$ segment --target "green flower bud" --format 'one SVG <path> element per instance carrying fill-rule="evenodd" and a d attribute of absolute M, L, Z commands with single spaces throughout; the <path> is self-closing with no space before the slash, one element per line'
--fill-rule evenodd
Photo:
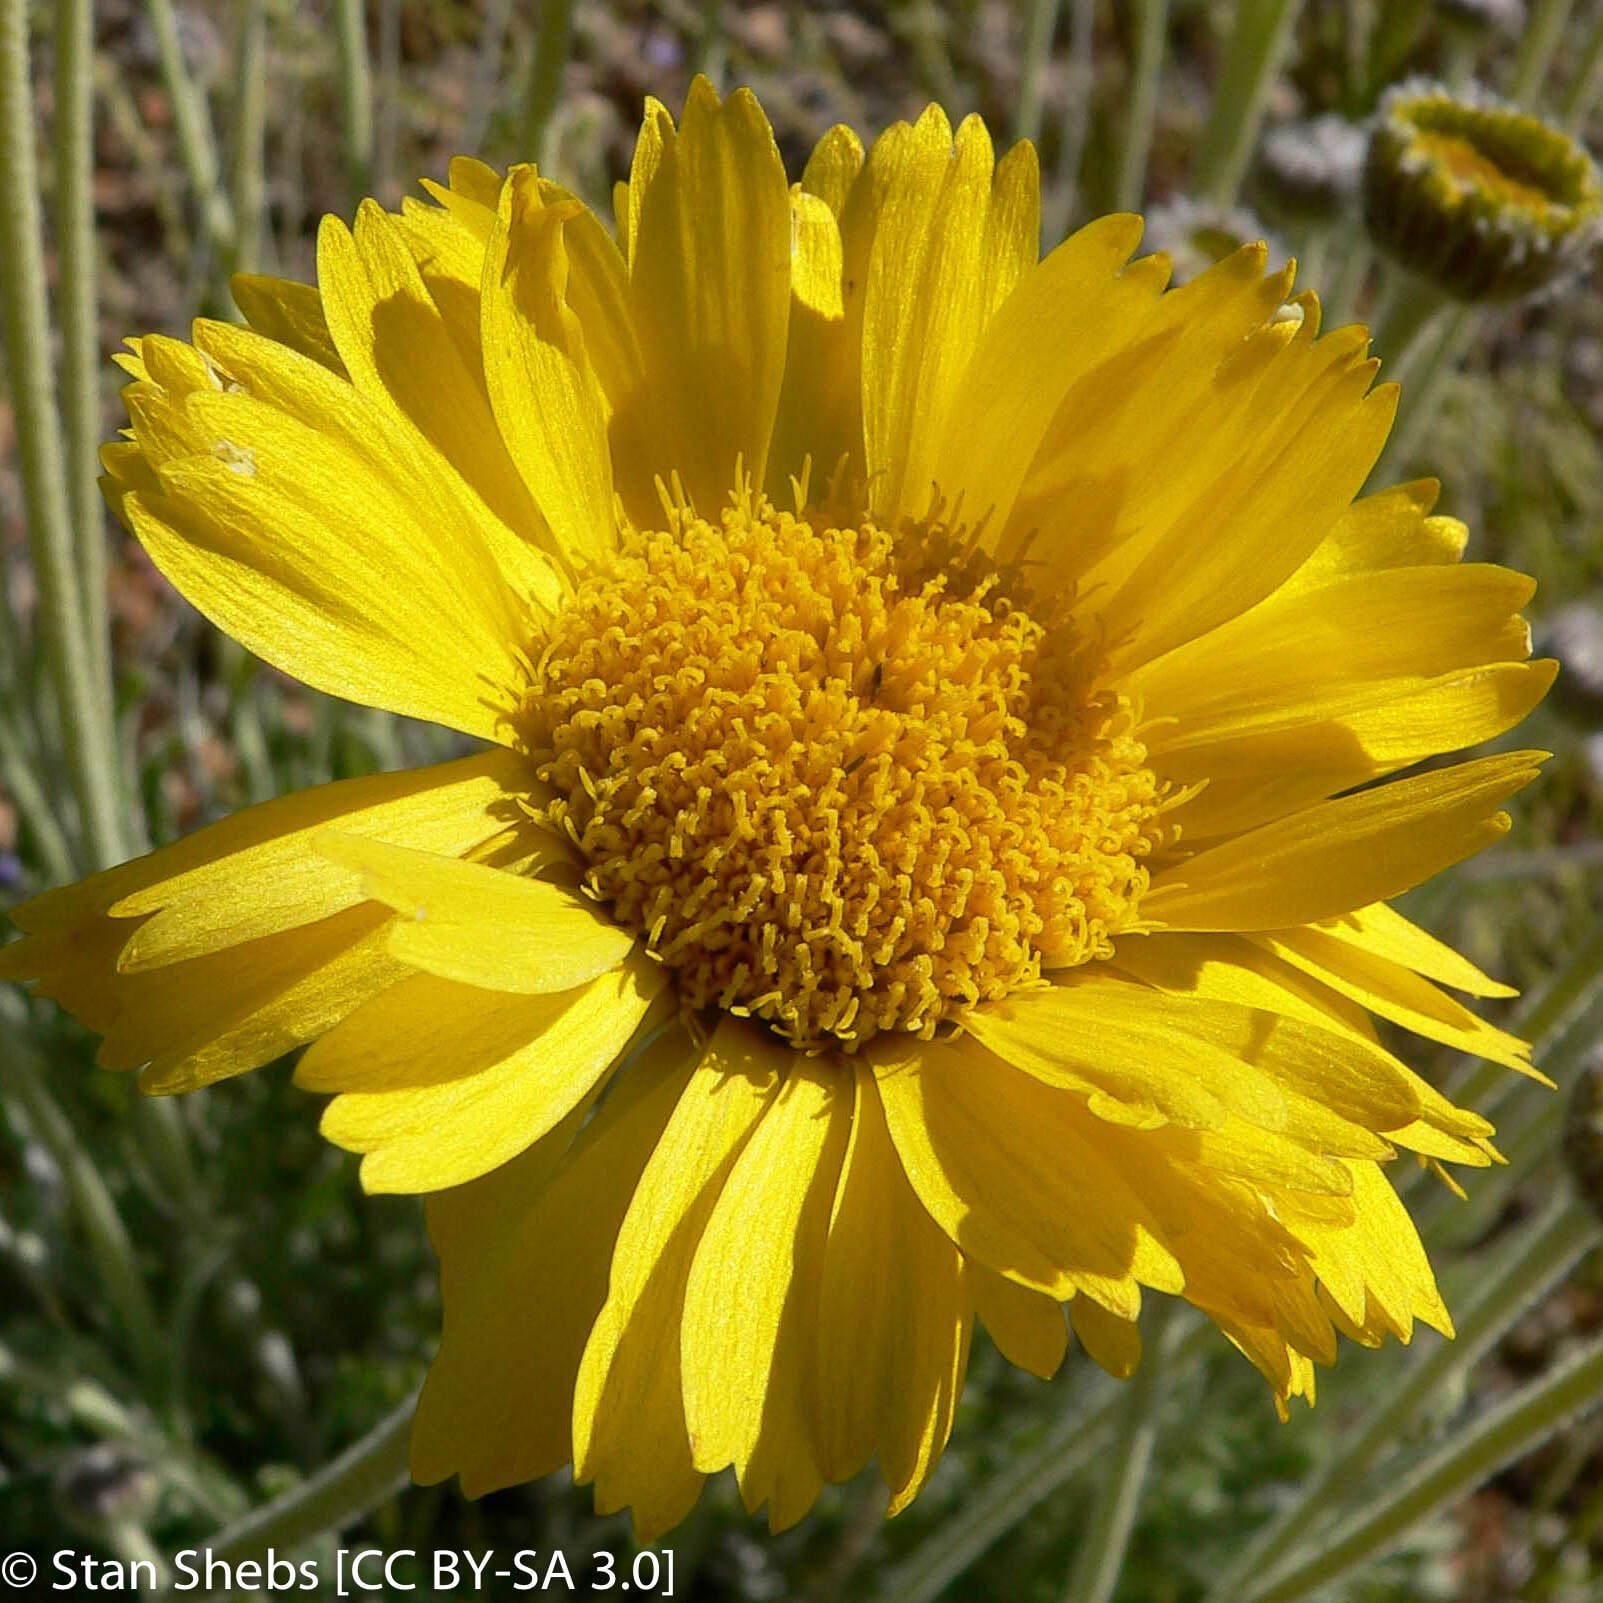
<path fill-rule="evenodd" d="M 1455 94 L 1436 84 L 1415 80 L 1392 89 L 1381 102 L 1364 169 L 1364 216 L 1373 239 L 1400 262 L 1458 300 L 1512 300 L 1537 291 L 1580 262 L 1596 240 L 1603 199 L 1596 169 L 1585 149 L 1557 129 L 1481 90 Z"/>

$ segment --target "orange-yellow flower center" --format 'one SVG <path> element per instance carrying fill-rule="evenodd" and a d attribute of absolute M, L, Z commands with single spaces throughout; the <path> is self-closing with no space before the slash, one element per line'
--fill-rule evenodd
<path fill-rule="evenodd" d="M 1110 956 L 1114 935 L 1132 926 L 1148 877 L 1143 861 L 1160 839 L 1162 797 L 1126 701 L 1096 684 L 1097 655 L 1064 624 L 1047 627 L 1003 596 L 995 573 L 975 582 L 972 562 L 943 562 L 937 536 L 848 527 L 737 503 L 717 526 L 684 512 L 661 531 L 629 534 L 611 569 L 585 578 L 556 621 L 526 706 L 526 734 L 553 797 L 547 810 L 586 860 L 585 886 L 673 972 L 684 1003 L 756 1016 L 800 1049 L 855 1048 L 882 1030 L 930 1036 L 942 1022 L 1039 979 L 1041 969 Z"/>

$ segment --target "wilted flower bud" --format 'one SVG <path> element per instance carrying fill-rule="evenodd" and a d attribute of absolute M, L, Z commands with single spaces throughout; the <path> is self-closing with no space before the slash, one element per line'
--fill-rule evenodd
<path fill-rule="evenodd" d="M 1178 285 L 1191 279 L 1250 242 L 1266 241 L 1271 261 L 1284 261 L 1287 253 L 1272 239 L 1258 217 L 1243 208 L 1224 208 L 1183 195 L 1147 209 L 1144 248 L 1169 254 L 1173 267 L 1172 282 Z"/>
<path fill-rule="evenodd" d="M 1392 89 L 1381 102 L 1364 169 L 1364 218 L 1375 241 L 1399 261 L 1457 300 L 1512 300 L 1541 288 L 1578 262 L 1595 239 L 1603 204 L 1596 168 L 1584 148 L 1557 129 L 1479 89 L 1459 95 L 1432 83 L 1415 80 Z"/>
<path fill-rule="evenodd" d="M 147 1518 L 156 1498 L 156 1480 L 144 1458 L 125 1445 L 103 1442 L 74 1453 L 62 1463 L 54 1478 L 55 1501 L 66 1523 L 85 1534 L 98 1535 L 106 1529 Z"/>
<path fill-rule="evenodd" d="M 1340 214 L 1359 191 L 1367 142 L 1363 129 L 1338 114 L 1326 113 L 1312 119 L 1285 123 L 1273 129 L 1264 140 L 1260 157 L 1260 176 L 1276 207 L 1291 215 L 1324 219 Z"/>

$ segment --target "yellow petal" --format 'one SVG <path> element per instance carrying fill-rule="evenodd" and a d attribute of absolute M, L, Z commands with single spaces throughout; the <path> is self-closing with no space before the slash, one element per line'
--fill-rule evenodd
<path fill-rule="evenodd" d="M 913 128 L 880 138 L 869 155 L 865 178 L 880 195 L 862 311 L 863 424 L 871 510 L 882 526 L 895 529 L 904 517 L 923 516 L 943 471 L 937 453 L 958 385 L 990 310 L 992 285 L 986 251 L 994 162 L 991 139 L 978 117 L 967 118 L 954 135 L 942 109 L 931 105 Z"/>
<path fill-rule="evenodd" d="M 765 482 L 768 453 L 783 372 L 790 297 L 790 200 L 784 169 L 766 117 L 750 91 L 738 90 L 721 104 L 706 78 L 693 82 L 678 134 L 664 142 L 648 183 L 631 177 L 630 204 L 635 220 L 631 260 L 631 309 L 640 344 L 644 386 L 643 409 L 653 432 L 653 470 L 666 478 L 675 471 L 702 516 L 716 517 L 736 486 L 736 461 L 757 485 Z"/>
<path fill-rule="evenodd" d="M 1079 1297 L 1068 1305 L 1069 1316 L 1077 1336 L 1095 1362 L 1115 1378 L 1127 1379 L 1135 1373 L 1142 1357 L 1142 1344 L 1138 1325 L 1133 1319 L 1127 1320 L 1113 1315 L 1089 1298 Z"/>
<path fill-rule="evenodd" d="M 1067 1351 L 1068 1329 L 1063 1306 L 1053 1299 L 1030 1290 L 980 1264 L 970 1263 L 966 1269 L 976 1312 L 1002 1355 L 1014 1364 L 1046 1380 L 1057 1372 Z"/>
<path fill-rule="evenodd" d="M 1377 1336 L 1387 1331 L 1407 1343 L 1417 1318 L 1450 1337 L 1454 1331 L 1412 1221 L 1382 1171 L 1375 1164 L 1351 1163 L 1355 1209 L 1352 1223 L 1334 1227 L 1288 1209 L 1288 1223 L 1311 1251 L 1310 1265 L 1327 1292 L 1351 1323 Z"/>
<path fill-rule="evenodd" d="M 359 875 L 364 893 L 404 915 L 390 929 L 389 950 L 400 961 L 445 979 L 492 990 L 528 994 L 568 990 L 620 965 L 634 947 L 636 937 L 607 920 L 596 906 L 560 885 L 430 852 L 325 830 L 316 837 L 316 849 L 330 862 Z"/>
<path fill-rule="evenodd" d="M 347 831 L 527 863 L 555 838 L 535 830 L 512 801 L 526 789 L 527 764 L 513 753 L 493 752 L 410 773 L 381 775 L 318 787 L 244 810 L 168 847 L 22 905 L 11 914 L 26 937 L 0 951 L 0 973 L 39 982 L 40 994 L 55 997 L 109 1038 L 102 1052 L 108 1066 L 148 1066 L 141 1082 L 148 1091 L 181 1090 L 251 1068 L 311 1039 L 404 972 L 387 951 L 388 910 L 365 905 L 359 877 L 330 866 L 310 846 L 317 829 L 334 821 Z"/>
<path fill-rule="evenodd" d="M 897 1160 L 871 1074 L 858 1062 L 853 1073 L 854 1113 L 829 1222 L 818 1313 L 814 1423 L 820 1465 L 826 1480 L 848 1480 L 877 1450 L 883 1476 L 897 1502 L 909 1500 L 935 1463 L 947 1437 L 960 1386 L 969 1328 L 960 1255 L 915 1198 Z M 1029 1320 L 1003 1290 L 988 1305 L 1007 1310 L 1002 1322 L 1011 1333 Z M 1036 1359 L 1042 1355 L 1034 1327 L 1023 1339 Z M 994 1277 L 1022 1300 L 1034 1295 Z"/>
<path fill-rule="evenodd" d="M 573 1141 L 574 1114 L 547 1137 L 491 1174 L 428 1198 L 429 1234 L 440 1263 L 444 1323 L 441 1347 L 430 1369 L 412 1428 L 412 1479 L 427 1485 L 457 1473 L 469 1498 L 543 1476 L 570 1462 L 574 1381 L 589 1332 L 606 1294 L 611 1254 L 629 1199 L 700 1056 L 684 1033 L 672 1029 L 624 1071 L 594 1118 Z"/>
<path fill-rule="evenodd" d="M 444 531 L 429 527 L 392 483 L 322 430 L 245 394 L 195 393 L 183 402 L 188 425 L 206 452 L 160 464 L 161 495 L 129 492 L 120 510 L 165 577 L 213 622 L 268 661 L 321 690 L 493 739 L 502 737 L 526 676 L 514 600 L 497 564 L 463 538 L 443 552 Z M 439 622 L 451 618 L 451 650 L 440 650 Z M 316 366 L 285 351 L 282 357 L 318 374 Z"/>
<path fill-rule="evenodd" d="M 1518 994 L 1515 989 L 1490 978 L 1467 959 L 1426 932 L 1383 901 L 1355 911 L 1321 926 L 1321 931 L 1373 955 L 1401 965 L 1449 987 L 1480 997 L 1509 998 Z"/>
<path fill-rule="evenodd" d="M 230 281 L 230 292 L 247 322 L 256 331 L 317 362 L 343 378 L 348 374 L 330 335 L 317 287 L 284 279 L 248 274 L 235 274 Z"/>
<path fill-rule="evenodd" d="M 1529 630 L 1517 613 L 1534 591 L 1534 582 L 1500 567 L 1480 564 L 1450 567 L 1414 567 L 1363 574 L 1288 595 L 1279 592 L 1247 613 L 1150 664 L 1131 678 L 1128 685 L 1154 720 L 1174 719 L 1153 727 L 1151 750 L 1164 751 L 1314 722 L 1381 699 L 1396 700 L 1439 676 L 1492 663 L 1521 661 L 1529 654 Z"/>
<path fill-rule="evenodd" d="M 818 1266 L 850 1113 L 840 1075 L 832 1063 L 797 1057 L 728 1176 L 701 1236 L 688 1277 L 681 1335 L 685 1412 L 696 1468 L 709 1473 L 733 1464 L 748 1510 L 772 1499 L 771 1521 L 778 1529 L 796 1507 L 809 1507 L 823 1484 L 800 1394 L 805 1381 L 803 1357 L 815 1340 Z"/>
<path fill-rule="evenodd" d="M 313 843 L 320 831 L 333 825 L 341 834 L 455 857 L 483 849 L 488 843 L 516 842 L 543 862 L 562 860 L 565 854 L 557 838 L 532 826 L 516 804 L 532 787 L 532 771 L 521 754 L 494 751 L 423 769 L 353 779 L 296 792 L 232 815 L 103 879 L 109 916 L 130 920 L 118 967 L 124 973 L 165 965 L 327 917 L 365 899 L 359 875 L 333 864 Z M 16 910 L 19 922 L 71 917 L 47 896 Z"/>
<path fill-rule="evenodd" d="M 470 369 L 426 285 L 396 223 L 373 201 L 361 206 L 354 235 L 335 217 L 325 218 L 318 235 L 318 278 L 330 330 L 357 390 L 453 469 L 506 529 L 530 541 L 540 534 L 539 518 L 498 431 L 481 378 Z"/>
<path fill-rule="evenodd" d="M 691 1263 L 718 1195 L 754 1127 L 771 1104 L 792 1055 L 763 1033 L 725 1016 L 715 1031 L 703 1064 L 692 1074 L 643 1173 L 619 1230 L 607 1296 L 585 1348 L 575 1389 L 573 1436 L 576 1480 L 595 1482 L 597 1511 L 606 1514 L 631 1505 L 637 1539 L 644 1543 L 682 1519 L 696 1500 L 703 1478 L 693 1465 L 684 1408 L 679 1331 Z"/>
<path fill-rule="evenodd" d="M 436 447 L 383 402 L 368 402 L 349 383 L 333 381 L 315 366 L 238 325 L 201 320 L 193 326 L 197 353 L 225 388 L 240 390 L 306 423 L 358 460 L 412 508 L 405 537 L 420 541 L 440 562 L 451 565 L 462 588 L 474 593 L 481 570 L 488 578 L 485 602 L 499 605 L 513 633 L 533 633 L 536 620 L 527 617 L 528 608 L 551 610 L 566 593 L 550 558 L 528 538 L 529 531 L 515 532 L 494 515 L 474 489 L 443 459 Z M 204 453 L 214 449 L 214 435 L 192 435 L 182 449 Z"/>
<path fill-rule="evenodd" d="M 477 1178 L 523 1151 L 597 1091 L 642 1023 L 663 982 L 660 970 L 635 962 L 572 991 L 532 996 L 483 991 L 426 975 L 413 976 L 378 996 L 313 1045 L 297 1070 L 297 1083 L 314 1090 L 340 1090 L 324 1113 L 321 1129 L 333 1143 L 364 1154 L 360 1177 L 369 1192 L 439 1190 Z"/>
<path fill-rule="evenodd" d="M 1376 570 L 1457 562 L 1462 555 L 1466 530 L 1457 520 L 1428 517 L 1441 489 L 1436 479 L 1424 479 L 1390 487 L 1354 501 L 1342 514 L 1310 556 L 1283 587 L 1283 593 L 1319 586 L 1349 575 Z"/>
<path fill-rule="evenodd" d="M 98 1059 L 103 1067 L 125 1069 L 145 1065 L 138 1080 L 142 1090 L 155 1095 L 191 1090 L 266 1064 L 328 1030 L 400 976 L 401 968 L 385 949 L 383 912 L 364 905 L 311 925 L 226 948 L 203 957 L 130 976 L 116 986 L 116 1018 L 110 1022 Z"/>
<path fill-rule="evenodd" d="M 1141 912 L 1156 923 L 1178 930 L 1270 930 L 1327 918 L 1399 894 L 1499 838 L 1509 827 L 1508 817 L 1494 806 L 1533 780 L 1542 754 L 1516 752 L 1471 761 L 1315 805 L 1198 853 L 1155 876 Z"/>
<path fill-rule="evenodd" d="M 1086 582 L 1110 587 L 1095 607 L 1107 628 L 1124 635 L 1111 654 L 1114 671 L 1136 667 L 1248 609 L 1293 573 L 1363 485 L 1388 435 L 1398 399 L 1395 384 L 1368 389 L 1378 364 L 1366 356 L 1361 331 L 1339 330 L 1319 341 L 1294 339 L 1276 351 L 1273 327 L 1265 331 L 1263 372 L 1243 378 L 1244 398 L 1232 415 L 1243 432 L 1234 446 L 1225 427 L 1211 429 L 1207 449 L 1195 453 L 1214 467 L 1201 495 L 1170 517 L 1155 509 L 1153 523 L 1124 542 L 1086 576 Z"/>
<path fill-rule="evenodd" d="M 1179 1292 L 1185 1279 L 1177 1261 L 1159 1239 L 1156 1224 L 1128 1176 L 1106 1158 L 1105 1127 L 1087 1111 L 1084 1097 L 1052 1088 L 971 1048 L 931 1041 L 897 1060 L 882 1057 L 873 1065 L 889 1128 L 909 1180 L 927 1210 L 965 1253 L 1013 1279 L 1062 1300 L 1081 1290 L 1127 1318 L 1139 1308 L 1139 1283 Z"/>
<path fill-rule="evenodd" d="M 1024 275 L 986 328 L 963 378 L 957 400 L 945 424 L 938 458 L 941 489 L 954 498 L 961 494 L 968 515 L 987 518 L 986 532 L 993 545 L 1000 538 L 1042 440 L 1065 395 L 1114 352 L 1132 339 L 1163 287 L 1167 264 L 1155 257 L 1126 270 L 1142 231 L 1139 217 L 1116 213 L 1081 228 Z"/>
<path fill-rule="evenodd" d="M 579 319 L 567 300 L 568 260 L 563 225 L 581 210 L 577 202 L 547 206 L 533 168 L 515 169 L 503 189 L 495 229 L 485 254 L 481 302 L 485 374 L 497 423 L 529 490 L 570 568 L 580 574 L 616 546 L 616 520 L 602 394 L 590 365 Z"/>
<path fill-rule="evenodd" d="M 1198 1000 L 1183 1002 L 1095 972 L 1088 976 L 1070 975 L 1051 989 L 1022 993 L 976 1009 L 964 1020 L 972 1036 L 996 1055 L 1052 1084 L 1089 1093 L 1101 1092 L 1134 1108 L 1151 1108 L 1173 1123 L 1198 1127 L 1218 1126 L 1229 1111 L 1271 1127 L 1284 1122 L 1284 1104 L 1272 1077 L 1252 1065 L 1263 1056 L 1316 1050 L 1317 1032 L 1306 1032 L 1294 1044 L 1287 1024 L 1283 1039 L 1270 1047 L 1267 1022 L 1251 1011 Z"/>
<path fill-rule="evenodd" d="M 1258 944 L 1376 1014 L 1424 1036 L 1489 1059 L 1550 1084 L 1529 1062 L 1529 1044 L 1487 1023 L 1411 969 L 1391 959 L 1342 940 L 1318 927 L 1271 932 L 1256 937 Z"/>
<path fill-rule="evenodd" d="M 1135 339 L 1087 370 L 1063 396 L 995 549 L 1004 560 L 1015 559 L 1037 533 L 1045 548 L 1037 582 L 1053 592 L 1082 584 L 1087 573 L 1139 538 L 1149 543 L 1207 496 L 1223 463 L 1236 458 L 1247 443 L 1237 413 L 1250 389 L 1239 380 L 1242 354 L 1283 300 L 1290 281 L 1286 274 L 1265 275 L 1266 249 L 1254 244 L 1157 299 Z M 1131 269 L 1161 288 L 1166 264 L 1156 259 Z M 1198 451 L 1194 442 L 1205 433 L 1219 440 L 1219 451 Z M 1273 359 L 1279 341 L 1259 346 Z"/>
<path fill-rule="evenodd" d="M 1241 734 L 1216 726 L 1209 744 L 1189 744 L 1153 753 L 1155 765 L 1172 786 L 1201 788 L 1172 812 L 1173 823 L 1188 841 L 1236 834 L 1432 756 L 1493 740 L 1522 720 L 1545 695 L 1556 677 L 1557 663 L 1547 661 L 1504 662 L 1427 678 L 1335 684 L 1300 704 L 1248 715 Z M 1154 725 L 1155 747 L 1164 740 Z"/>

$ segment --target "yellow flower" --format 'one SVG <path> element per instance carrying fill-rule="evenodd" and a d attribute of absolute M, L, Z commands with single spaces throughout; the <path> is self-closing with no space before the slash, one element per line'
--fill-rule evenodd
<path fill-rule="evenodd" d="M 444 1338 L 415 1426 L 414 1473 L 480 1493 L 573 1464 L 648 1539 L 686 1514 L 706 1474 L 734 1465 L 746 1503 L 783 1527 L 875 1454 L 899 1509 L 924 1483 L 947 1438 L 976 1315 L 1009 1359 L 1050 1374 L 1073 1328 L 1103 1366 L 1130 1372 L 1144 1287 L 1192 1301 L 1266 1374 L 1283 1408 L 1346 1335 L 1369 1345 L 1449 1320 L 1385 1166 L 1399 1156 L 1484 1166 L 1491 1132 L 1379 1045 L 1370 1015 L 1528 1072 L 1526 1048 L 1445 994 L 1509 995 L 1385 902 L 1498 837 L 1536 756 L 1504 754 L 1371 783 L 1507 730 L 1544 694 L 1553 666 L 1527 663 L 1526 578 L 1460 559 L 1465 533 L 1420 482 L 1357 499 L 1394 413 L 1359 328 L 1318 337 L 1318 306 L 1250 246 L 1174 292 L 1129 215 L 1095 221 L 1039 262 L 1036 157 L 932 109 L 873 144 L 832 130 L 792 189 L 756 100 L 695 85 L 679 125 L 651 104 L 612 231 L 536 172 L 456 161 L 438 202 L 323 224 L 316 287 L 242 279 L 247 328 L 201 321 L 191 345 L 152 335 L 128 357 L 131 440 L 107 447 L 108 494 L 164 573 L 211 619 L 273 664 L 330 693 L 451 726 L 490 745 L 450 764 L 291 794 L 23 908 L 1 963 L 106 1035 L 100 1059 L 164 1093 L 216 1082 L 311 1042 L 297 1072 L 372 1191 L 425 1192 L 443 1274 Z"/>

